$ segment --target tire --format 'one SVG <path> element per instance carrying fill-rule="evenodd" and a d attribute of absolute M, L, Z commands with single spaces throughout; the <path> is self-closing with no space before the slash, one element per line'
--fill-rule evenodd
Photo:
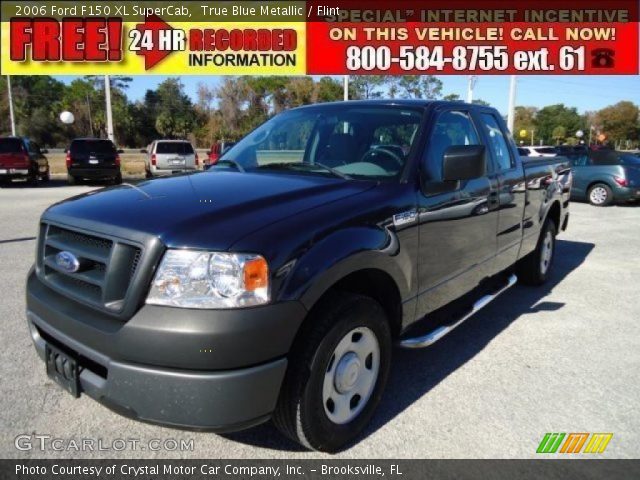
<path fill-rule="evenodd" d="M 542 230 L 535 250 L 519 262 L 517 266 L 517 275 L 520 282 L 526 285 L 537 286 L 544 284 L 549 277 L 555 255 L 555 241 L 557 230 L 555 223 L 547 218 Z"/>
<path fill-rule="evenodd" d="M 388 377 L 391 359 L 392 342 L 390 329 L 385 313 L 379 303 L 367 296 L 337 292 L 329 295 L 313 309 L 298 335 L 290 353 L 288 369 L 273 417 L 276 427 L 286 436 L 308 448 L 326 452 L 334 452 L 354 440 L 367 425 L 381 399 Z"/>
<path fill-rule="evenodd" d="M 79 183 L 78 179 L 72 175 L 68 173 L 67 177 L 67 181 L 68 185 L 78 185 Z"/>
<path fill-rule="evenodd" d="M 36 169 L 29 175 L 27 179 L 27 183 L 32 187 L 37 187 L 39 184 L 39 177 L 37 169 Z"/>
<path fill-rule="evenodd" d="M 119 173 L 113 178 L 112 183 L 115 185 L 119 185 L 123 183 L 122 175 L 123 174 Z"/>
<path fill-rule="evenodd" d="M 590 204 L 596 206 L 607 206 L 611 204 L 613 200 L 613 192 L 609 186 L 603 183 L 597 183 L 590 187 L 588 193 L 588 199 Z"/>
<path fill-rule="evenodd" d="M 41 180 L 42 182 L 47 183 L 50 181 L 50 172 L 48 169 L 47 171 L 43 176 L 42 174 Z"/>

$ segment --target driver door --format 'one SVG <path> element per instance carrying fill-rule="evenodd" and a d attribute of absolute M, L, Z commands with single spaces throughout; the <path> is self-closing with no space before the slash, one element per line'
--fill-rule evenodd
<path fill-rule="evenodd" d="M 418 276 L 419 293 L 417 311 L 417 319 L 456 299 L 476 287 L 482 279 L 492 274 L 497 247 L 498 207 L 498 180 L 491 170 L 491 162 L 487 150 L 487 170 L 484 176 L 467 181 L 445 182 L 441 180 L 443 156 L 448 147 L 458 145 L 484 145 L 482 137 L 469 112 L 461 108 L 441 110 L 436 115 L 420 166 L 421 172 L 420 191 L 418 195 L 419 227 Z"/>

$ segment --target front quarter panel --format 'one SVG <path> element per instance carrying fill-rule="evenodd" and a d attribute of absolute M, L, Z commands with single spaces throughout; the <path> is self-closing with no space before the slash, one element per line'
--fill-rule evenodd
<path fill-rule="evenodd" d="M 232 250 L 261 253 L 268 260 L 271 271 L 271 299 L 277 302 L 293 300 L 300 300 L 306 308 L 311 308 L 322 295 L 337 282 L 353 272 L 369 269 L 380 270 L 393 279 L 401 298 L 405 302 L 415 297 L 417 287 L 416 258 L 418 243 L 418 232 L 415 222 L 409 222 L 399 227 L 393 224 L 393 216 L 399 213 L 415 211 L 415 189 L 405 183 L 393 184 L 379 184 L 361 193 L 320 206 L 277 222 L 241 240 L 232 246 Z"/>

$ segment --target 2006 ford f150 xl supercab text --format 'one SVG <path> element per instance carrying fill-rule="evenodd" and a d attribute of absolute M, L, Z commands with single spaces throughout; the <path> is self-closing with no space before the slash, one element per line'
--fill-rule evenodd
<path fill-rule="evenodd" d="M 233 146 L 211 170 L 93 191 L 53 205 L 41 216 L 36 262 L 27 281 L 27 316 L 31 334 L 49 375 L 75 396 L 85 393 L 118 412 L 137 419 L 180 427 L 228 431 L 247 428 L 272 418 L 280 431 L 309 448 L 332 452 L 353 441 L 374 414 L 388 378 L 393 343 L 410 349 L 430 346 L 516 282 L 539 285 L 549 276 L 557 233 L 567 227 L 571 173 L 562 158 L 523 163 L 500 115 L 492 108 L 455 102 L 377 100 L 321 104 L 293 109 L 271 119 Z"/>

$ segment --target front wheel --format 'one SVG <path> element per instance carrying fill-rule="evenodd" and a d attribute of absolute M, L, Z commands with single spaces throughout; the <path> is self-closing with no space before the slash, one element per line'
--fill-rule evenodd
<path fill-rule="evenodd" d="M 588 196 L 589 201 L 592 205 L 597 206 L 606 206 L 610 204 L 613 200 L 613 193 L 610 187 L 603 183 L 599 183 L 594 185 L 589 189 Z"/>
<path fill-rule="evenodd" d="M 521 260 L 517 267 L 517 275 L 522 284 L 528 285 L 539 286 L 546 282 L 549 276 L 555 254 L 555 240 L 557 231 L 555 223 L 551 220 L 547 219 L 542 229 L 536 249 L 526 257 Z"/>
<path fill-rule="evenodd" d="M 314 308 L 295 342 L 290 355 L 288 369 L 274 416 L 274 422 L 281 432 L 290 438 L 311 449 L 329 452 L 334 452 L 349 443 L 366 427 L 380 400 L 388 377 L 391 358 L 391 334 L 385 313 L 380 304 L 370 297 L 347 293 L 338 292 L 331 295 Z"/>

